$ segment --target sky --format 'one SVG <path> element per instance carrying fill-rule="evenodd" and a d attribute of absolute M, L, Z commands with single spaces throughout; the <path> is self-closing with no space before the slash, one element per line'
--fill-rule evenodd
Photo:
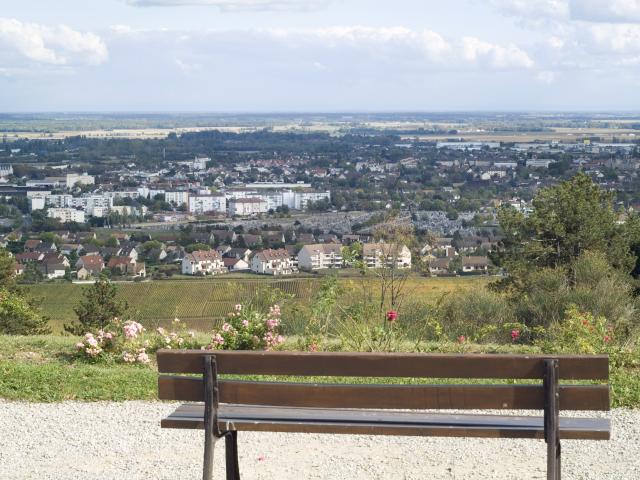
<path fill-rule="evenodd" d="M 0 112 L 351 112 L 438 111 L 640 111 L 640 0 L 89 0 L 0 0 Z"/>

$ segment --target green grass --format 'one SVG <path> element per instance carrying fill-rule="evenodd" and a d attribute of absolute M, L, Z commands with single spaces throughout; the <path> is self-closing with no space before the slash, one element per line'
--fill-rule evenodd
<path fill-rule="evenodd" d="M 103 400 L 119 401 L 126 400 L 157 400 L 157 373 L 154 362 L 149 366 L 141 366 L 117 364 L 91 364 L 72 360 L 71 355 L 74 349 L 75 337 L 52 335 L 48 336 L 14 337 L 0 335 L 0 398 L 27 401 L 54 402 L 66 400 L 96 401 Z M 640 368 L 635 365 L 624 369 L 613 369 L 611 373 L 612 403 L 613 407 L 640 408 Z M 424 351 L 482 353 L 539 353 L 534 347 L 499 345 L 465 345 L 440 343 L 422 345 Z M 444 383 L 448 379 L 415 379 L 335 378 L 322 377 L 318 378 L 296 378 L 296 381 L 374 383 Z M 290 380 L 276 377 L 260 377 L 264 380 Z M 468 380 L 462 383 L 485 383 L 485 380 Z"/>
<path fill-rule="evenodd" d="M 321 278 L 286 278 L 274 279 L 254 276 L 250 278 L 238 277 L 233 278 L 223 277 L 212 279 L 167 280 L 135 283 L 117 283 L 119 297 L 128 302 L 132 309 L 138 312 L 138 317 L 142 323 L 152 327 L 165 324 L 177 317 L 187 322 L 190 328 L 209 332 L 216 322 L 225 317 L 235 304 L 246 302 L 260 287 L 276 288 L 294 296 L 295 300 L 307 303 L 315 293 Z M 74 308 L 82 298 L 82 290 L 87 286 L 68 283 L 43 283 L 27 287 L 31 294 L 42 300 L 41 305 L 44 314 L 50 318 L 54 333 L 61 333 L 63 324 L 76 319 Z M 431 278 L 414 277 L 407 282 L 406 291 L 411 297 L 426 301 L 434 301 L 442 294 L 453 290 L 474 288 L 487 282 L 487 277 Z M 345 288 L 345 297 L 349 296 L 359 285 L 360 280 L 356 278 L 342 278 L 341 282 Z M 365 279 L 371 283 L 371 288 L 375 291 L 375 279 Z"/>

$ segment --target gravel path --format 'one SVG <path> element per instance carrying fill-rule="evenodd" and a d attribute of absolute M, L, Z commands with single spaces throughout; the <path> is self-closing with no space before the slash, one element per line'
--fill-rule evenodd
<path fill-rule="evenodd" d="M 159 429 L 159 419 L 170 412 L 176 405 L 156 402 L 89 403 L 69 402 L 50 404 L 0 401 L 0 479 L 128 479 L 199 479 L 201 474 L 203 436 L 201 431 Z M 543 441 L 523 440 L 348 436 L 299 434 L 239 433 L 240 465 L 243 479 L 419 479 L 430 478 L 453 479 L 545 479 L 545 445 Z M 595 479 L 640 480 L 640 411 L 616 410 L 612 412 L 613 440 L 605 442 L 569 441 L 563 442 L 563 479 Z M 224 478 L 223 465 L 224 441 L 216 446 L 216 479 Z"/>

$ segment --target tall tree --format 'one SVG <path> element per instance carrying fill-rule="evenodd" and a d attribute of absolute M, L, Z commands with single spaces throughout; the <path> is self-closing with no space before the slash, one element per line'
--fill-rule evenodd
<path fill-rule="evenodd" d="M 107 278 L 101 277 L 92 285 L 84 290 L 83 294 L 83 298 L 74 309 L 79 321 L 73 323 L 64 325 L 65 331 L 75 335 L 81 335 L 89 331 L 100 329 L 104 329 L 114 318 L 123 316 L 128 310 L 128 303 L 117 300 L 117 288 Z"/>
<path fill-rule="evenodd" d="M 634 267 L 636 259 L 630 247 L 633 234 L 630 226 L 635 224 L 635 219 L 627 224 L 618 224 L 618 213 L 614 210 L 614 193 L 601 190 L 587 175 L 580 173 L 571 179 L 540 191 L 533 199 L 533 212 L 527 216 L 509 207 L 500 210 L 498 217 L 504 235 L 500 250 L 491 256 L 494 263 L 505 268 L 509 274 L 508 278 L 498 283 L 499 287 L 523 287 L 517 284 L 533 269 L 567 267 L 584 252 L 599 252 L 605 255 L 611 265 L 629 274 Z"/>

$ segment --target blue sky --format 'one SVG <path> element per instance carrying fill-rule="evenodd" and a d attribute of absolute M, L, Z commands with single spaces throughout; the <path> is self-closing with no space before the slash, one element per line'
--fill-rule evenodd
<path fill-rule="evenodd" d="M 639 110 L 640 92 L 640 0 L 395 0 L 391 1 L 335 0 L 69 0 L 4 0 L 0 14 L 0 111 L 204 111 L 219 112 L 495 110 Z"/>

